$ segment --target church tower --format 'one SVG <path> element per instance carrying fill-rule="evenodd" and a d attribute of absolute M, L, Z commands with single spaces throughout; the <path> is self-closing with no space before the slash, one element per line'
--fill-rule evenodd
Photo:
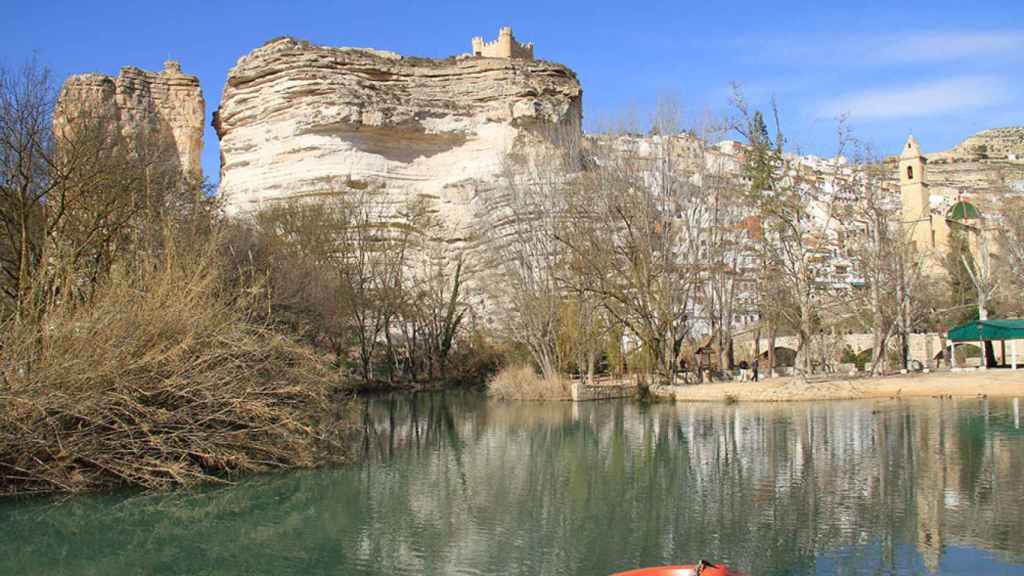
<path fill-rule="evenodd" d="M 902 206 L 902 219 L 906 226 L 910 227 L 911 236 L 920 251 L 935 247 L 935 243 L 928 191 L 924 181 L 925 160 L 913 135 L 909 136 L 901 154 L 898 168 Z"/>

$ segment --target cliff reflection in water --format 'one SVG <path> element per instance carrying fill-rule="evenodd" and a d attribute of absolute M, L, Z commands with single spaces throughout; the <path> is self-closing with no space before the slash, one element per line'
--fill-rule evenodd
<path fill-rule="evenodd" d="M 382 461 L 409 448 L 403 459 L 419 460 L 419 476 L 405 479 L 405 496 L 415 524 L 431 525 L 454 509 L 450 558 L 486 555 L 460 548 L 490 544 L 478 534 L 490 521 L 522 527 L 488 554 L 514 565 L 526 549 L 545 550 L 571 573 L 600 574 L 616 568 L 713 556 L 760 573 L 905 572 L 938 571 L 946 547 L 998 554 L 958 554 L 958 561 L 1011 563 L 1001 569 L 1024 572 L 1016 563 L 1024 559 L 1024 436 L 1013 416 L 1012 401 L 851 402 L 780 405 L 638 405 L 630 403 L 558 404 L 500 404 L 474 410 L 432 396 L 411 401 L 381 401 L 370 406 L 367 449 L 372 460 Z M 471 417 L 452 418 L 452 411 Z"/>
<path fill-rule="evenodd" d="M 6 537 L 0 540 L 0 573 L 106 573 L 441 574 L 601 575 L 635 566 L 716 558 L 753 574 L 915 574 L 927 571 L 1024 574 L 1024 436 L 1009 401 L 850 402 L 782 405 L 643 405 L 623 402 L 494 404 L 473 393 L 373 399 L 363 410 L 367 463 L 341 469 L 269 477 L 197 495 L 83 498 L 55 504 L 24 502 L 0 504 Z"/>

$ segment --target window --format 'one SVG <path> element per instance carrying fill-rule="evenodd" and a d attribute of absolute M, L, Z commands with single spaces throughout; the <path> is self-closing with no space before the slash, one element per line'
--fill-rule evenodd
<path fill-rule="evenodd" d="M 913 180 L 913 167 L 911 166 L 907 166 L 907 176 L 908 180 Z"/>

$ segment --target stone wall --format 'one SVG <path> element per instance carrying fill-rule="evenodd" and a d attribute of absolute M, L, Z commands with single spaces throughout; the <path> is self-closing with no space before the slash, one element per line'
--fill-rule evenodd
<path fill-rule="evenodd" d="M 941 367 L 943 361 L 935 359 L 943 352 L 943 348 L 946 344 L 945 334 L 931 333 L 926 334 L 911 334 L 909 341 L 909 356 L 911 360 L 915 360 L 922 363 L 922 366 L 929 368 L 936 368 Z"/>
<path fill-rule="evenodd" d="M 592 401 L 633 397 L 637 394 L 637 389 L 636 385 L 631 383 L 613 384 L 588 384 L 580 380 L 574 380 L 571 385 L 571 395 L 574 402 Z"/>
<path fill-rule="evenodd" d="M 932 368 L 938 367 L 937 355 L 941 354 L 946 343 L 945 336 L 939 333 L 928 333 L 924 334 L 911 334 L 909 341 L 909 354 L 911 361 L 920 362 L 923 367 Z M 859 354 L 872 348 L 874 344 L 873 334 L 859 333 L 854 334 L 817 336 L 811 340 L 828 339 L 828 343 L 816 342 L 812 344 L 826 344 L 834 349 L 837 345 L 847 347 L 855 353 Z M 775 343 L 776 348 L 785 348 L 796 351 L 799 344 L 799 338 L 795 336 L 781 336 L 776 338 Z M 742 344 L 742 349 L 748 357 L 752 357 L 755 343 L 751 341 Z M 761 338 L 759 348 L 763 354 L 770 347 L 768 338 Z M 898 338 L 889 338 L 886 344 L 890 347 L 897 346 Z M 841 354 L 842 347 L 835 351 Z"/>

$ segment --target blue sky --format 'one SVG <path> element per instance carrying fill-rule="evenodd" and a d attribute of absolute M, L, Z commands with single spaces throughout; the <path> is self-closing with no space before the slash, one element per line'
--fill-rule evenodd
<path fill-rule="evenodd" d="M 114 74 L 125 64 L 158 71 L 168 56 L 180 60 L 185 71 L 199 76 L 207 103 L 207 122 L 218 105 L 228 70 L 239 57 L 273 37 L 287 34 L 325 45 L 385 48 L 407 55 L 442 57 L 468 51 L 471 35 L 495 36 L 500 25 L 512 25 L 519 40 L 535 42 L 537 57 L 564 63 L 576 71 L 584 88 L 585 127 L 630 112 L 643 121 L 661 96 L 680 101 L 690 118 L 728 112 L 729 82 L 739 82 L 752 102 L 763 106 L 773 94 L 778 100 L 790 146 L 825 156 L 835 152 L 836 116 L 847 113 L 854 133 L 883 153 L 894 153 L 912 130 L 926 151 L 945 149 L 980 129 L 1024 124 L 1024 0 L 842 2 L 774 0 L 627 2 L 609 0 L 532 2 L 521 0 L 506 8 L 495 2 L 410 2 L 383 0 L 351 2 L 120 2 L 53 2 L 5 0 L 0 63 L 16 66 L 35 54 L 59 76 L 89 71 Z M 205 174 L 216 181 L 219 164 L 216 135 L 208 126 L 203 161 Z"/>

